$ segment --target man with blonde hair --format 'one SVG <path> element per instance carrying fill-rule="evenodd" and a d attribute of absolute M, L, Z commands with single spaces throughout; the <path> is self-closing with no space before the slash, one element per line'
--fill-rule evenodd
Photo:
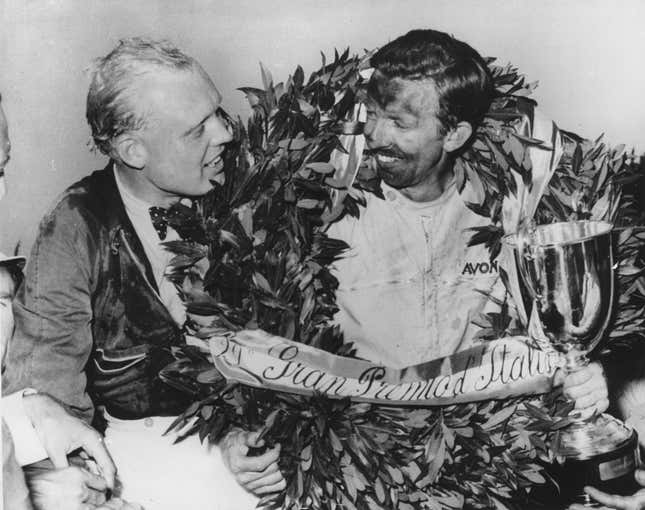
<path fill-rule="evenodd" d="M 201 66 L 192 58 L 168 43 L 133 37 L 122 41 L 94 66 L 87 99 L 87 118 L 97 148 L 111 158 L 107 167 L 79 181 L 64 192 L 42 222 L 26 270 L 26 280 L 16 299 L 16 332 L 5 377 L 9 388 L 28 386 L 47 390 L 90 420 L 99 405 L 107 422 L 106 440 L 118 468 L 124 497 L 141 502 L 147 510 L 189 508 L 210 509 L 254 507 L 256 496 L 285 487 L 277 465 L 278 449 L 274 448 L 257 457 L 246 457 L 247 450 L 258 445 L 255 434 L 236 431 L 226 438 L 221 449 L 201 444 L 195 436 L 173 446 L 174 435 L 163 436 L 170 423 L 190 404 L 187 396 L 162 382 L 158 372 L 173 360 L 171 348 L 184 343 L 185 308 L 174 285 L 166 277 L 166 269 L 172 256 L 161 243 L 179 238 L 179 234 L 166 223 L 165 210 L 179 201 L 197 200 L 211 189 L 211 182 L 223 168 L 223 152 L 231 137 L 221 111 L 221 95 Z"/>

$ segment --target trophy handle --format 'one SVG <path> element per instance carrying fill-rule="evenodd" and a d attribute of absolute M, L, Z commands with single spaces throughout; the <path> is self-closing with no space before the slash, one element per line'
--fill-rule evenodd
<path fill-rule="evenodd" d="M 522 281 L 532 300 L 533 307 L 537 306 L 537 301 L 542 297 L 533 284 L 533 280 L 530 276 L 525 261 L 534 259 L 534 255 L 532 252 L 532 247 L 528 240 L 528 236 L 526 227 L 521 229 L 515 234 L 511 236 L 511 242 L 515 249 L 513 251 L 515 261 L 515 265 Z"/>

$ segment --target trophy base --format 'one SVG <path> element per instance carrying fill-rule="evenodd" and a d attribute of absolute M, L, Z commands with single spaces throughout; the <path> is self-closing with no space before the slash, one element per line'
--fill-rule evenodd
<path fill-rule="evenodd" d="M 563 464 L 555 463 L 547 467 L 547 470 L 559 485 L 560 493 L 558 500 L 562 502 L 564 509 L 575 502 L 589 508 L 598 508 L 602 506 L 592 501 L 583 490 L 585 486 L 591 486 L 609 494 L 630 495 L 640 488 L 634 478 L 634 472 L 639 463 L 638 437 L 636 432 L 611 416 L 603 414 L 591 422 L 575 423 L 562 434 L 556 452 L 565 459 Z"/>

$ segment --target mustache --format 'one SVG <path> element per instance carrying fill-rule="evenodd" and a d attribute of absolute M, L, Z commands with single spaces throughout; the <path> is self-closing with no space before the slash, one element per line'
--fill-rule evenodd
<path fill-rule="evenodd" d="M 401 152 L 397 147 L 391 146 L 384 147 L 368 148 L 364 150 L 364 154 L 368 156 L 376 156 L 378 155 L 403 159 L 407 156 Z"/>

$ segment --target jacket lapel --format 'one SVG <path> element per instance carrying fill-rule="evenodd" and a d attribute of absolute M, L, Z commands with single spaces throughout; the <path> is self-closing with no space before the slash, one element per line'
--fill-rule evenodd
<path fill-rule="evenodd" d="M 104 171 L 95 173 L 97 178 L 94 184 L 98 188 L 97 193 L 93 193 L 93 196 L 100 196 L 104 203 L 101 209 L 104 213 L 103 219 L 109 230 L 111 246 L 115 246 L 125 241 L 130 252 L 146 280 L 158 296 L 158 289 L 151 267 L 140 240 L 127 214 L 116 183 L 114 173 L 114 165 L 111 160 Z"/>

